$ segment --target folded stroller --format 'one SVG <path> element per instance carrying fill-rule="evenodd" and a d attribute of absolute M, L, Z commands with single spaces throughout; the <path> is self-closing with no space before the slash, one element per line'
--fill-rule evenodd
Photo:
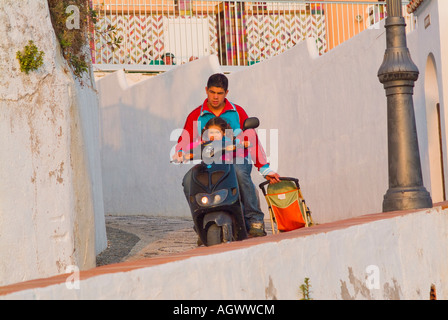
<path fill-rule="evenodd" d="M 273 234 L 280 232 L 285 232 L 305 227 L 309 227 L 313 224 L 310 211 L 306 204 L 301 192 L 298 179 L 286 177 L 281 177 L 279 183 L 271 184 L 267 180 L 259 185 L 265 197 L 268 205 Z M 277 225 L 277 231 L 276 233 L 274 223 Z"/>

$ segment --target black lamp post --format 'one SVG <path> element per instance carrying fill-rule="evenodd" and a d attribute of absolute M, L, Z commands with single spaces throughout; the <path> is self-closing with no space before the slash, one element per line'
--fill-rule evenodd
<path fill-rule="evenodd" d="M 386 92 L 387 100 L 388 138 L 389 188 L 384 196 L 383 205 L 383 212 L 399 210 L 426 208 L 432 207 L 432 198 L 423 185 L 422 174 L 413 101 L 413 91 L 414 83 L 418 78 L 419 72 L 417 67 L 412 60 L 406 42 L 406 24 L 402 14 L 402 5 L 401 0 L 386 0 L 388 15 L 385 22 L 387 46 L 383 62 L 378 72 L 379 81 L 383 84 Z"/>

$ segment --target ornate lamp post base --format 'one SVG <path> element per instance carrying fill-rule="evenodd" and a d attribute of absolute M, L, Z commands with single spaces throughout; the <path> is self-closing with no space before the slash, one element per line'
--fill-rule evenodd
<path fill-rule="evenodd" d="M 426 208 L 432 208 L 432 200 L 430 195 L 424 187 L 410 187 L 408 188 L 390 188 L 384 196 L 383 205 L 383 212 L 417 209 Z"/>

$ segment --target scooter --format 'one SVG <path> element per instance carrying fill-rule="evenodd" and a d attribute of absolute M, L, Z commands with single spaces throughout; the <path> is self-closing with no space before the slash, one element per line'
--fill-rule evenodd
<path fill-rule="evenodd" d="M 196 232 L 204 245 L 209 246 L 227 242 L 244 240 L 248 237 L 242 206 L 237 178 L 233 164 L 226 163 L 222 163 L 222 152 L 229 151 L 229 144 L 222 141 L 210 141 L 205 143 L 201 146 L 202 152 L 201 163 L 192 168 L 190 184 L 190 193 L 188 200 Z M 249 118 L 244 122 L 243 130 L 254 129 L 259 126 L 259 122 L 258 118 Z M 236 140 L 232 139 L 231 146 L 235 151 L 236 145 Z"/>

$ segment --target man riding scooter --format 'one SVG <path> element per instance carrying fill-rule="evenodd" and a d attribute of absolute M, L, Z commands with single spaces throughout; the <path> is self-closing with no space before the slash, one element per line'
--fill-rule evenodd
<path fill-rule="evenodd" d="M 205 125 L 211 118 L 220 117 L 226 120 L 236 136 L 242 130 L 244 121 L 248 118 L 247 114 L 244 109 L 237 105 L 232 103 L 226 98 L 228 93 L 228 78 L 223 74 L 214 74 L 208 80 L 206 90 L 207 98 L 204 103 L 192 111 L 187 117 L 182 135 L 180 136 L 172 159 L 177 162 L 183 162 L 185 158 L 185 152 L 190 144 L 201 139 L 201 133 Z M 255 147 L 246 150 L 243 161 L 238 161 L 234 166 L 237 177 L 243 209 L 244 216 L 249 236 L 266 236 L 264 225 L 264 214 L 261 210 L 254 183 L 252 182 L 251 175 L 252 166 L 251 159 L 253 159 L 256 167 L 263 176 L 272 183 L 276 183 L 280 181 L 280 176 L 270 168 L 264 151 L 255 133 Z M 183 180 L 184 191 L 187 201 L 190 193 L 189 189 L 191 177 L 191 169 L 185 176 Z"/>

